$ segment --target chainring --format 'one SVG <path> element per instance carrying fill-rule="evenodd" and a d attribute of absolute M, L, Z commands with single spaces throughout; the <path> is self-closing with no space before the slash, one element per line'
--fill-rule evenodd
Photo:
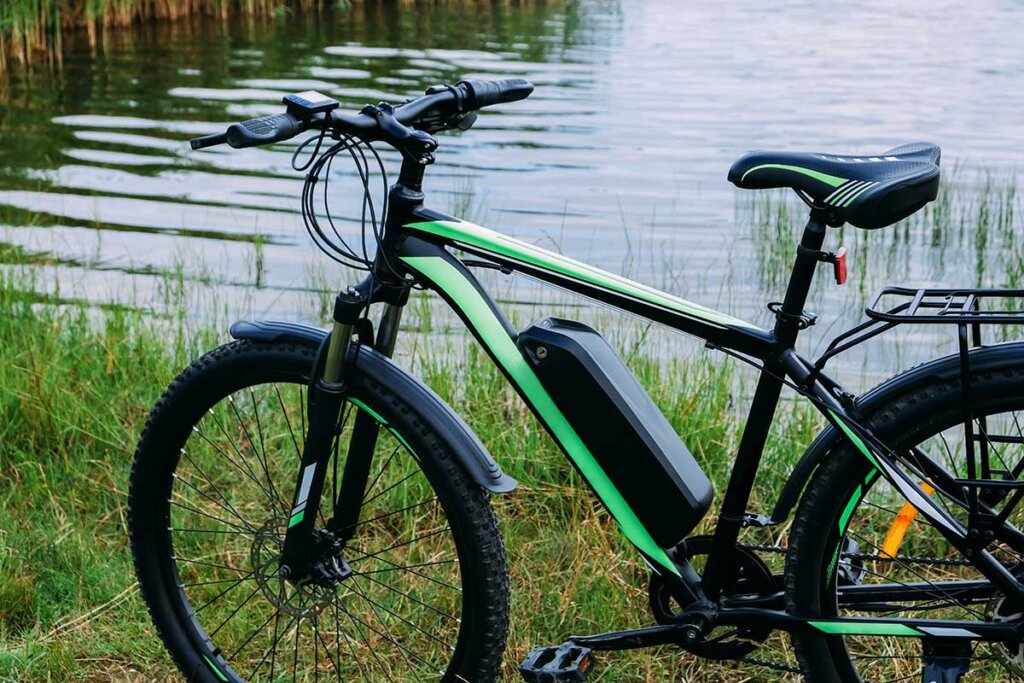
<path fill-rule="evenodd" d="M 737 546 L 734 550 L 735 582 L 723 592 L 723 597 L 762 597 L 773 594 L 778 590 L 774 576 L 770 569 L 756 552 Z M 694 643 L 680 643 L 680 647 L 703 658 L 712 659 L 738 659 L 754 651 L 769 634 L 771 630 L 761 629 L 737 629 Z M 652 574 L 648 591 L 650 608 L 657 624 L 668 625 L 677 623 L 684 610 L 670 592 L 670 588 L 659 575 Z M 692 562 L 694 558 L 709 555 L 714 541 L 711 536 L 695 536 L 685 540 L 685 559 Z"/>

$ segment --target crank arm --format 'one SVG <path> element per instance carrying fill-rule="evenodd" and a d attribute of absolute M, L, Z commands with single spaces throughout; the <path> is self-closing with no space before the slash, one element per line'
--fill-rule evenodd
<path fill-rule="evenodd" d="M 661 645 L 677 644 L 684 640 L 685 625 L 672 624 L 627 630 L 587 636 L 570 636 L 568 640 L 574 644 L 592 649 L 609 651 L 635 649 Z"/>

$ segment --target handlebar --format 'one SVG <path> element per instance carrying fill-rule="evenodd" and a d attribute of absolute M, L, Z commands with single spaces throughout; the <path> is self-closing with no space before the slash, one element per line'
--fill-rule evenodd
<path fill-rule="evenodd" d="M 383 141 L 405 152 L 408 144 L 420 150 L 430 146 L 424 143 L 431 133 L 456 127 L 468 119 L 470 126 L 475 112 L 489 106 L 526 99 L 533 91 L 533 85 L 523 78 L 492 81 L 479 80 L 461 81 L 453 86 L 431 86 L 425 95 L 392 108 L 388 105 L 366 106 L 361 113 L 344 113 L 337 110 L 304 116 L 300 110 L 291 111 L 292 105 L 286 97 L 290 112 L 264 116 L 231 125 L 225 133 L 193 139 L 190 143 L 193 151 L 225 143 L 234 148 L 244 148 L 279 142 L 293 137 L 307 130 L 327 128 L 368 141 Z"/>

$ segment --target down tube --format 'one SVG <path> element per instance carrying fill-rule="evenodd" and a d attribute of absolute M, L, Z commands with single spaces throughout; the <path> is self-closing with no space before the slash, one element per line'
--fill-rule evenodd
<path fill-rule="evenodd" d="M 678 576 L 679 572 L 665 551 L 654 540 L 549 395 L 515 344 L 515 332 L 474 277 L 457 259 L 440 247 L 409 238 L 402 248 L 401 260 L 445 299 L 458 314 L 582 474 L 628 538 L 652 564 L 659 573 L 669 572 Z"/>

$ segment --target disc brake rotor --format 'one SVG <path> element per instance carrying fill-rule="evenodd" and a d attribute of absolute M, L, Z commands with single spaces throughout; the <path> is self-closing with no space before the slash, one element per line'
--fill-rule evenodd
<path fill-rule="evenodd" d="M 250 559 L 254 577 L 264 597 L 285 615 L 297 618 L 306 618 L 320 612 L 324 606 L 330 603 L 335 591 L 317 584 L 296 585 L 286 580 L 278 574 L 278 564 L 283 544 L 284 530 L 287 525 L 287 520 L 272 517 L 256 533 L 250 551 Z"/>
<path fill-rule="evenodd" d="M 1020 610 L 1015 611 L 1007 604 L 1005 596 L 1000 594 L 993 597 L 989 602 L 986 608 L 986 619 L 996 623 L 1006 623 L 1011 622 L 1020 623 L 1024 616 Z M 998 644 L 998 650 L 1000 659 L 1006 668 L 1016 676 L 1024 678 L 1024 641 L 1017 644 L 1016 651 L 1012 650 L 1004 644 Z"/>

